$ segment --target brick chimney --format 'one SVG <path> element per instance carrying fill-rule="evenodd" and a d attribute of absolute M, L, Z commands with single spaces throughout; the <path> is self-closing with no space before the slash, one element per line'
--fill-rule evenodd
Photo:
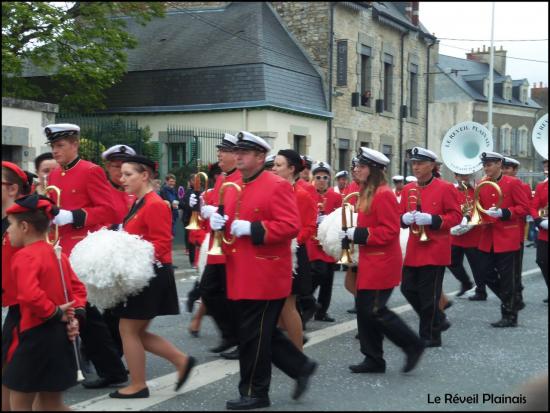
<path fill-rule="evenodd" d="M 536 83 L 536 81 L 531 89 L 531 98 L 541 105 L 542 106 L 547 108 L 548 106 L 548 86 L 544 86 L 542 81 L 541 83 L 540 81 L 538 88 Z"/>
<path fill-rule="evenodd" d="M 395 2 L 394 4 L 399 10 L 403 12 L 403 6 L 404 8 L 404 12 L 405 16 L 413 25 L 418 26 L 419 18 L 419 2 Z"/>
<path fill-rule="evenodd" d="M 413 25 L 418 26 L 419 22 L 419 2 L 417 1 L 415 2 L 411 2 L 412 4 L 412 16 L 411 21 Z"/>
<path fill-rule="evenodd" d="M 502 45 L 498 51 L 494 46 L 494 70 L 499 74 L 503 76 L 506 74 L 506 57 L 507 51 L 502 49 Z M 475 53 L 472 47 L 472 51 L 466 54 L 466 59 L 476 61 L 483 63 L 490 64 L 490 47 L 483 45 L 483 49 L 484 50 L 480 51 L 479 47 Z"/>

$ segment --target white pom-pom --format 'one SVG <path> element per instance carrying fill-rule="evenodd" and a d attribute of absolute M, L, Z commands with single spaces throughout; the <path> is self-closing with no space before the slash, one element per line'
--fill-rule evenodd
<path fill-rule="evenodd" d="M 207 262 L 209 243 L 210 237 L 210 233 L 208 233 L 204 239 L 204 240 L 200 247 L 199 254 L 198 267 L 199 277 L 201 277 L 204 271 Z"/>
<path fill-rule="evenodd" d="M 103 228 L 98 231 L 90 233 L 73 248 L 70 257 L 71 264 L 75 272 L 82 282 L 86 284 L 89 302 L 101 309 L 111 308 L 120 303 L 126 301 L 129 296 L 137 294 L 149 284 L 150 279 L 156 276 L 153 269 L 154 255 L 154 248 L 152 244 L 138 236 L 122 231 L 113 231 Z"/>
<path fill-rule="evenodd" d="M 406 249 L 408 241 L 409 235 L 409 229 L 407 228 L 401 228 L 400 233 L 400 244 L 403 260 L 404 258 L 406 253 Z"/>
<path fill-rule="evenodd" d="M 298 244 L 297 242 L 297 238 L 293 238 L 291 242 L 291 249 L 292 263 L 292 267 L 294 271 L 297 271 L 298 266 L 297 253 Z"/>
<path fill-rule="evenodd" d="M 318 227 L 317 237 L 325 253 L 329 255 L 338 261 L 341 258 L 342 252 L 341 240 L 339 238 L 339 233 L 342 227 L 342 208 L 340 207 L 329 214 Z M 353 252 L 352 259 L 354 263 L 358 263 L 359 251 L 359 246 L 355 245 L 353 248 Z M 356 226 L 357 222 L 357 213 L 353 213 L 353 223 L 351 224 L 347 222 L 348 227 Z M 349 220 L 349 211 L 346 215 Z"/>

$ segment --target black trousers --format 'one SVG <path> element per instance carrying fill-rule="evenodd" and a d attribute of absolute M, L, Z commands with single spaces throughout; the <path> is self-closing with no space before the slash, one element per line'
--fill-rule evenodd
<path fill-rule="evenodd" d="M 490 276 L 486 278 L 486 285 L 498 296 L 501 301 L 501 313 L 503 317 L 512 317 L 517 318 L 517 305 L 518 303 L 516 289 L 517 291 L 516 274 L 516 261 L 518 256 L 517 251 L 498 253 L 492 251 L 488 253 L 480 250 L 480 264 L 483 269 L 483 273 Z"/>
<path fill-rule="evenodd" d="M 545 281 L 548 287 L 548 242 L 543 240 L 538 239 L 537 242 L 537 247 L 536 262 L 540 268 Z"/>
<path fill-rule="evenodd" d="M 385 336 L 396 345 L 405 351 L 409 348 L 416 348 L 423 343 L 420 339 L 397 314 L 388 309 L 386 305 L 392 293 L 393 288 L 382 290 L 358 290 L 356 298 L 357 312 L 357 320 L 361 352 L 365 355 L 365 361 L 371 365 L 385 368 L 385 361 L 383 357 L 383 338 Z"/>
<path fill-rule="evenodd" d="M 271 367 L 272 363 L 287 375 L 294 379 L 303 374 L 308 359 L 277 327 L 277 322 L 286 298 L 274 300 L 242 300 L 232 301 L 238 320 L 240 377 L 239 390 L 241 396 L 262 397 L 268 397 L 271 378 Z"/>
<path fill-rule="evenodd" d="M 223 339 L 233 341 L 237 341 L 237 333 L 233 309 L 227 297 L 226 282 L 226 272 L 224 264 L 206 264 L 200 283 L 200 290 L 201 298 L 205 305 L 207 310 L 207 314 L 211 316 L 220 330 Z"/>
<path fill-rule="evenodd" d="M 465 254 L 471 267 L 474 278 L 476 277 L 475 265 L 477 265 L 476 260 L 476 248 L 466 248 L 454 245 L 451 245 L 451 264 L 448 268 L 458 281 L 463 285 L 471 285 L 472 282 L 463 264 Z M 477 285 L 477 279 L 476 282 Z"/>
<path fill-rule="evenodd" d="M 444 314 L 439 308 L 439 301 L 441 296 L 443 276 L 445 270 L 445 266 L 430 266 L 414 267 L 404 266 L 401 288 L 402 293 L 418 315 L 420 319 L 419 328 L 419 334 L 422 339 L 429 340 L 440 340 L 441 336 L 441 324 L 445 318 Z"/>
<path fill-rule="evenodd" d="M 524 249 L 524 242 L 520 242 L 520 249 L 517 251 L 515 260 L 514 261 L 515 266 L 514 267 L 514 272 L 516 287 L 516 292 L 518 300 L 522 302 L 522 293 L 523 289 L 522 280 L 522 273 Z"/>
<path fill-rule="evenodd" d="M 87 302 L 86 307 L 86 320 L 80 331 L 80 336 L 84 345 L 84 350 L 88 359 L 92 361 L 97 372 L 100 377 L 126 377 L 127 373 L 114 340 L 109 331 L 109 329 L 97 307 L 91 305 Z"/>
<path fill-rule="evenodd" d="M 115 344 L 119 357 L 123 357 L 123 347 L 119 329 L 119 325 L 120 317 L 115 316 L 110 309 L 106 309 L 103 313 L 103 319 L 107 326 Z"/>
<path fill-rule="evenodd" d="M 320 260 L 313 260 L 310 265 L 310 269 L 312 277 L 312 282 L 313 294 L 319 286 L 319 292 L 317 301 L 321 306 L 317 313 L 317 314 L 322 316 L 326 314 L 330 305 L 331 300 L 334 276 L 334 264 L 325 262 Z"/>

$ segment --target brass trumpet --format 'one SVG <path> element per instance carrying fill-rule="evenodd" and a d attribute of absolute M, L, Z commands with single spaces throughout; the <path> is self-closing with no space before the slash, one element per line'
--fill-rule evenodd
<path fill-rule="evenodd" d="M 493 187 L 497 192 L 499 197 L 498 201 L 494 207 L 499 208 L 502 203 L 503 199 L 503 195 L 501 190 L 497 183 L 489 180 L 480 183 L 476 186 L 474 194 L 474 206 L 472 216 L 469 225 L 480 225 L 484 223 L 480 212 L 487 213 L 487 210 L 482 207 L 479 196 L 482 187 L 488 185 Z"/>
<path fill-rule="evenodd" d="M 407 207 L 409 213 L 416 210 L 421 211 L 421 200 L 420 193 L 418 188 L 412 188 L 408 190 Z M 423 225 L 417 225 L 413 223 L 410 227 L 410 232 L 415 235 L 419 235 L 419 241 L 426 242 L 430 240 L 427 235 L 427 234 Z"/>
<path fill-rule="evenodd" d="M 61 191 L 59 187 L 53 185 L 49 185 L 44 188 L 44 195 L 46 195 L 47 197 L 48 192 L 53 191 L 56 195 L 56 205 L 59 210 L 60 207 Z M 54 245 L 58 243 L 59 239 L 59 225 L 55 225 L 54 228 L 54 236 L 53 240 L 51 239 L 50 238 L 49 234 L 46 234 L 46 240 L 49 244 Z"/>
<path fill-rule="evenodd" d="M 208 252 L 209 255 L 224 255 L 222 249 L 222 242 L 230 245 L 234 243 L 236 238 L 237 237 L 233 236 L 228 240 L 225 238 L 223 228 L 221 230 L 215 231 L 214 230 L 212 247 Z M 235 214 L 235 219 L 238 219 L 240 206 L 241 188 L 240 186 L 232 182 L 227 182 L 222 184 L 219 191 L 219 204 L 217 213 L 223 216 L 224 214 L 224 199 L 225 189 L 230 186 L 235 188 L 238 193 L 237 204 Z"/>
<path fill-rule="evenodd" d="M 355 196 L 359 197 L 360 193 L 358 192 L 352 192 L 344 197 L 342 203 L 342 230 L 346 232 L 348 228 L 353 227 L 353 218 L 354 208 L 352 204 L 347 202 L 351 197 Z M 342 256 L 341 257 L 337 264 L 341 264 L 348 265 L 355 264 L 352 259 L 352 255 L 354 251 L 354 245 L 352 241 L 348 238 L 347 233 L 343 240 Z M 346 210 L 349 211 L 349 223 L 348 223 L 346 215 Z"/>
<path fill-rule="evenodd" d="M 197 199 L 197 203 L 194 207 L 191 215 L 189 224 L 184 229 L 191 230 L 197 230 L 201 228 L 199 224 L 200 219 L 200 203 L 198 199 L 201 192 L 208 190 L 208 177 L 206 173 L 198 171 L 195 175 L 194 179 L 193 188 L 195 192 Z M 204 190 L 201 190 L 201 177 L 205 178 L 204 179 Z"/>

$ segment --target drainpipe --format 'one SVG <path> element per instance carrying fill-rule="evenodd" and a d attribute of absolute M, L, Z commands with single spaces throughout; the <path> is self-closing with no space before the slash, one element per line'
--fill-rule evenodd
<path fill-rule="evenodd" d="M 334 23 L 334 14 L 335 2 L 330 2 L 330 22 L 329 45 L 329 70 L 328 93 L 328 106 L 329 112 L 332 112 L 332 93 L 333 85 L 332 87 L 333 79 L 333 61 Z M 332 126 L 333 124 L 332 119 L 334 118 L 329 118 L 327 125 L 328 129 L 327 138 L 327 162 L 332 165 L 332 158 L 331 160 L 332 150 Z"/>
<path fill-rule="evenodd" d="M 435 45 L 436 41 L 432 39 L 432 43 L 428 46 L 427 51 L 427 58 L 426 71 L 427 75 L 426 82 L 426 88 L 425 111 L 425 148 L 428 148 L 428 138 L 429 132 L 428 134 L 429 103 L 429 99 L 430 77 L 430 51 L 431 47 Z"/>
<path fill-rule="evenodd" d="M 402 109 L 404 105 L 404 70 L 405 72 L 404 63 L 404 39 L 407 34 L 408 36 L 409 30 L 401 34 L 401 73 L 400 96 L 400 106 L 398 111 L 399 121 L 399 170 L 400 174 L 403 174 L 404 167 L 403 144 L 403 124 Z"/>

